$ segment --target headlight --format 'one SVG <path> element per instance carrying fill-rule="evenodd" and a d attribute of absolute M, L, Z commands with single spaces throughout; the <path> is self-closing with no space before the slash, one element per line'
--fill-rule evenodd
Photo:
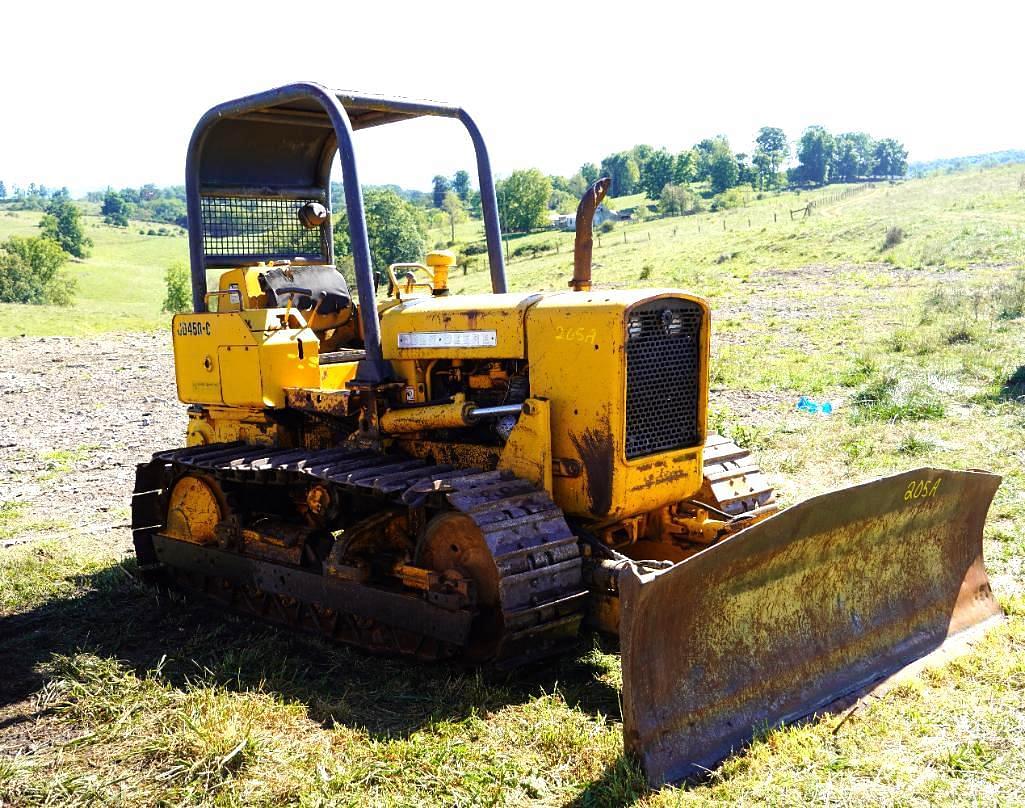
<path fill-rule="evenodd" d="M 679 313 L 675 312 L 670 309 L 664 309 L 661 314 L 661 319 L 663 327 L 667 335 L 672 336 L 677 336 L 681 334 L 683 329 L 683 322 L 682 317 Z"/>

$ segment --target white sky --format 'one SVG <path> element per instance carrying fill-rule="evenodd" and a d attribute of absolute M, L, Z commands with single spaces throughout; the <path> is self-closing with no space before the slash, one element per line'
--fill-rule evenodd
<path fill-rule="evenodd" d="M 488 142 L 497 175 L 533 165 L 548 173 L 573 174 L 581 163 L 642 142 L 678 151 L 706 136 L 724 132 L 735 149 L 748 151 L 758 126 L 779 125 L 794 139 L 811 122 L 839 132 L 854 129 L 903 139 L 913 161 L 1025 146 L 1021 98 L 1023 3 L 976 1 L 970 3 L 867 1 L 654 3 L 640 0 L 614 2 L 376 2 L 353 4 L 344 0 L 252 2 L 10 2 L 0 12 L 0 176 L 9 187 L 34 181 L 51 186 L 69 185 L 75 194 L 109 185 L 183 184 L 185 150 L 192 127 L 205 110 L 222 101 L 300 79 L 382 95 L 428 98 L 462 105 L 475 117 Z M 362 181 L 428 189 L 433 174 L 473 168 L 472 150 L 458 122 L 427 120 L 376 129 L 356 135 Z"/>

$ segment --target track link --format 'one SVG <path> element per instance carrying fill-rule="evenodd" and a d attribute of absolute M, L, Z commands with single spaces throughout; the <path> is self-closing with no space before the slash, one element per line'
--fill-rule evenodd
<path fill-rule="evenodd" d="M 150 463 L 139 465 L 133 504 L 133 529 L 140 570 L 170 574 L 175 587 L 197 591 L 234 609 L 263 619 L 313 631 L 369 649 L 432 658 L 458 656 L 465 651 L 441 612 L 429 613 L 429 604 L 416 594 L 385 592 L 375 585 L 335 581 L 332 576 L 250 558 L 239 554 L 161 537 L 170 489 L 182 474 L 197 473 L 211 477 L 223 486 L 308 485 L 313 479 L 339 493 L 375 499 L 380 505 L 465 513 L 480 529 L 500 575 L 501 638 L 492 660 L 501 667 L 512 667 L 559 652 L 576 637 L 587 601 L 579 542 L 548 493 L 508 472 L 462 469 L 352 448 L 317 450 L 285 449 L 234 443 L 170 450 L 155 454 Z M 275 569 L 293 576 L 295 592 L 273 584 Z M 404 615 L 401 601 L 375 606 L 364 601 L 386 596 L 406 599 L 407 611 Z"/>
<path fill-rule="evenodd" d="M 774 490 L 749 451 L 723 436 L 713 434 L 707 436 L 703 454 L 704 486 L 698 499 L 711 505 L 734 519 L 748 519 L 770 515 L 778 509 Z"/>

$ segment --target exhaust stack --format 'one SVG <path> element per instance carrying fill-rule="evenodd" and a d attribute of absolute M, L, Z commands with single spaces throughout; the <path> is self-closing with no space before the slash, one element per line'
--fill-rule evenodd
<path fill-rule="evenodd" d="M 574 268 L 573 277 L 569 284 L 575 291 L 589 291 L 591 287 L 593 233 L 592 228 L 594 214 L 605 197 L 611 182 L 610 177 L 602 177 L 593 183 L 583 195 L 578 206 L 576 216 L 574 254 Z"/>

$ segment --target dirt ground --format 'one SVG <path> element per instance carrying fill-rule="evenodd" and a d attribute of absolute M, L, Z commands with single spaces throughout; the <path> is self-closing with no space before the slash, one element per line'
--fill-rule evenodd
<path fill-rule="evenodd" d="M 44 535 L 53 537 L 55 523 L 71 533 L 100 533 L 112 530 L 112 540 L 127 541 L 129 504 L 136 464 L 157 450 L 183 443 L 187 419 L 185 407 L 176 399 L 170 333 L 147 334 L 112 334 L 96 338 L 23 337 L 0 340 L 0 410 L 5 428 L 0 437 L 0 501 L 18 504 L 21 524 L 37 524 L 5 542 L 22 542 Z"/>

